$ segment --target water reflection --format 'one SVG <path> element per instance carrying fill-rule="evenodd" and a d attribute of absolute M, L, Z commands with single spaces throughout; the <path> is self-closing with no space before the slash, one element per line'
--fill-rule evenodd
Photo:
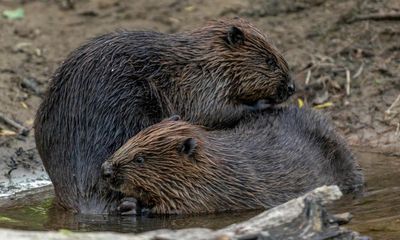
<path fill-rule="evenodd" d="M 346 226 L 352 229 L 373 237 L 376 239 L 400 239 L 400 158 L 387 156 L 380 154 L 364 152 L 358 152 L 358 157 L 366 175 L 367 188 L 363 197 L 355 199 L 345 198 L 335 204 L 334 208 L 336 212 L 351 212 L 354 216 L 353 220 Z"/>
<path fill-rule="evenodd" d="M 68 228 L 77 230 L 88 231 L 106 231 L 129 232 L 133 232 L 137 233 L 159 229 L 167 228 L 170 229 L 178 229 L 196 227 L 201 227 L 217 229 L 221 228 L 239 221 L 243 221 L 254 216 L 259 212 L 254 212 L 232 213 L 227 213 L 215 215 L 209 215 L 188 217 L 176 216 L 168 216 L 151 218 L 142 216 L 140 217 L 119 217 L 115 216 L 111 217 L 107 216 L 97 216 L 94 218 L 91 216 L 77 216 L 72 226 L 70 224 Z M 53 224 L 47 226 L 52 229 L 57 229 L 60 227 Z"/>
<path fill-rule="evenodd" d="M 159 216 L 155 217 L 139 216 L 120 216 L 98 215 L 76 215 L 59 210 L 51 207 L 51 199 L 36 206 L 26 206 L 3 210 L 0 210 L 0 227 L 27 230 L 52 230 L 67 229 L 77 231 L 102 231 L 131 232 L 138 233 L 162 228 L 175 229 L 201 227 L 217 229 L 227 226 L 236 222 L 244 221 L 260 213 L 262 211 L 252 211 L 229 213 L 203 215 L 187 217 L 183 216 Z"/>

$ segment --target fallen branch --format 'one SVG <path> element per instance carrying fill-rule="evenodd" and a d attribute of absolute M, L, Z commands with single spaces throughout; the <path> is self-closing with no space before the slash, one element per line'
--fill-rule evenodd
<path fill-rule="evenodd" d="M 5 116 L 4 114 L 0 113 L 0 121 L 1 121 L 14 128 L 18 130 L 20 135 L 27 136 L 29 132 L 29 129 L 25 127 L 13 120 Z"/>
<path fill-rule="evenodd" d="M 400 12 L 397 12 L 393 13 L 382 13 L 372 14 L 360 15 L 356 16 L 348 21 L 348 23 L 352 23 L 358 21 L 370 20 L 379 21 L 389 20 L 393 21 L 396 20 L 400 20 Z"/>
<path fill-rule="evenodd" d="M 131 234 L 103 233 L 105 232 L 93 233 L 75 233 L 67 231 L 53 232 L 37 232 L 10 230 L 0 229 L 0 239 L 13 239 L 22 240 L 41 239 L 45 240 L 49 239 L 60 240 L 84 239 L 90 240 L 92 239 L 105 240 L 111 239 L 116 240 L 140 240 L 161 239 L 165 240 L 180 239 L 192 239 L 196 240 L 205 239 L 221 240 L 240 239 L 246 239 L 250 240 L 261 239 L 296 239 L 300 240 L 305 239 L 337 239 L 346 240 L 369 239 L 360 237 L 358 233 L 351 231 L 339 226 L 338 222 L 346 222 L 350 216 L 342 216 L 334 217 L 326 212 L 324 205 L 340 198 L 342 194 L 337 186 L 325 186 L 316 189 L 308 193 L 303 196 L 264 212 L 257 216 L 239 224 L 234 224 L 225 228 L 216 231 L 209 229 L 201 228 L 197 228 L 178 230 L 158 230 L 135 235 Z"/>

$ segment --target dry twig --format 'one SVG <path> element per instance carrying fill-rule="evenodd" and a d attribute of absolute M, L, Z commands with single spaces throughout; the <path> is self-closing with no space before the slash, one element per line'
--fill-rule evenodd
<path fill-rule="evenodd" d="M 400 100 L 400 93 L 395 100 L 391 105 L 385 112 L 387 115 L 390 115 L 392 110 L 397 104 Z"/>
<path fill-rule="evenodd" d="M 377 21 L 390 20 L 400 20 L 400 12 L 395 12 L 391 13 L 382 13 L 372 14 L 360 15 L 356 16 L 348 22 L 350 22 L 350 23 L 358 21 L 371 20 Z"/>
<path fill-rule="evenodd" d="M 361 74 L 362 72 L 364 67 L 364 63 L 363 62 L 357 71 L 353 76 L 353 80 L 354 79 L 358 78 Z"/>
<path fill-rule="evenodd" d="M 346 70 L 346 94 L 349 96 L 351 92 L 350 87 L 351 81 L 350 72 L 347 68 Z"/>
<path fill-rule="evenodd" d="M 12 127 L 17 129 L 18 130 L 20 134 L 25 136 L 29 133 L 29 129 L 25 127 L 13 120 L 5 116 L 4 114 L 0 113 L 0 121 L 2 121 Z"/>
<path fill-rule="evenodd" d="M 306 80 L 305 81 L 305 85 L 308 85 L 310 81 L 311 75 L 311 70 L 310 68 L 307 72 Z"/>

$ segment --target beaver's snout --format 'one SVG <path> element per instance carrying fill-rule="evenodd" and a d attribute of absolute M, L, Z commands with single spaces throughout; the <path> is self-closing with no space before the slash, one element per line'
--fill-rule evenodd
<path fill-rule="evenodd" d="M 285 88 L 280 90 L 284 92 L 287 94 L 284 94 L 287 98 L 291 96 L 295 93 L 296 87 L 295 89 L 295 84 L 293 79 L 292 76 L 288 75 L 286 79 L 287 79 L 287 83 L 285 84 L 283 88 Z"/>
<path fill-rule="evenodd" d="M 279 86 L 278 89 L 276 96 L 273 99 L 275 103 L 281 103 L 285 101 L 291 96 L 294 94 L 296 89 L 295 84 L 292 78 L 289 75 L 287 82 Z"/>
<path fill-rule="evenodd" d="M 104 180 L 109 183 L 111 188 L 115 190 L 119 190 L 118 189 L 122 183 L 122 179 L 117 176 L 114 166 L 110 163 L 109 162 L 105 162 L 102 164 L 101 171 L 101 175 Z"/>
<path fill-rule="evenodd" d="M 113 174 L 113 169 L 112 165 L 108 162 L 107 162 L 103 163 L 103 164 L 101 168 L 101 174 L 103 179 L 106 180 L 110 180 L 112 178 Z"/>
<path fill-rule="evenodd" d="M 295 86 L 294 82 L 290 82 L 292 83 L 289 83 L 287 89 L 289 97 L 290 96 L 294 94 L 295 92 Z"/>

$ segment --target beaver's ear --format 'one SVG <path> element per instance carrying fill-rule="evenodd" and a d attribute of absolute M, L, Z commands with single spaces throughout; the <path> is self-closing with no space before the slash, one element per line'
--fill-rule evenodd
<path fill-rule="evenodd" d="M 227 33 L 226 40 L 227 43 L 232 46 L 243 44 L 245 38 L 244 37 L 244 33 L 238 28 L 234 26 L 231 26 L 228 31 Z"/>
<path fill-rule="evenodd" d="M 181 153 L 186 155 L 191 156 L 193 155 L 196 149 L 197 143 L 195 139 L 191 138 L 186 138 L 182 143 L 180 150 Z"/>
<path fill-rule="evenodd" d="M 178 115 L 174 115 L 170 117 L 167 119 L 170 121 L 177 121 L 181 120 L 181 117 Z"/>
<path fill-rule="evenodd" d="M 181 120 L 181 117 L 178 115 L 172 115 L 172 116 L 163 120 L 164 121 L 177 121 Z"/>

